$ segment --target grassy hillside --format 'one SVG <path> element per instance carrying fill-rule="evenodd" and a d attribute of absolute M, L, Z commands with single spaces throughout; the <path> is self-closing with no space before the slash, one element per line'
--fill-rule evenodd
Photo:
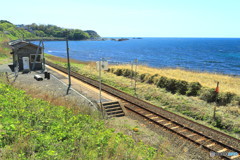
<path fill-rule="evenodd" d="M 7 44 L 9 40 L 9 38 L 4 34 L 0 31 L 0 64 L 2 64 L 10 62 L 11 61 L 10 57 L 11 58 L 10 52 L 11 50 Z"/>
<path fill-rule="evenodd" d="M 50 37 L 61 38 L 65 38 L 66 34 L 66 29 L 53 25 L 38 25 L 34 23 L 30 25 L 22 25 L 21 27 L 26 29 L 31 32 L 33 32 L 36 36 L 43 37 Z M 71 40 L 83 40 L 92 38 L 96 38 L 100 37 L 96 32 L 91 30 L 83 31 L 79 29 L 67 29 L 68 31 L 68 38 Z"/>
<path fill-rule="evenodd" d="M 62 39 L 66 37 L 66 30 L 68 31 L 68 38 L 71 40 L 78 40 L 93 39 L 101 37 L 95 31 L 91 30 L 83 31 L 79 29 L 66 29 L 62 28 L 55 25 L 38 25 L 34 23 L 29 25 L 17 25 L 17 26 L 8 21 L 4 20 L 0 20 L 0 32 L 1 34 L 5 34 L 8 38 L 12 40 L 19 39 L 42 39 L 40 38 L 49 39 Z"/>
<path fill-rule="evenodd" d="M 25 94 L 25 92 L 14 88 L 1 82 L 0 83 L 0 131 L 0 137 L 1 159 L 153 159 L 156 154 L 156 149 L 145 145 L 141 142 L 137 143 L 131 138 L 121 133 L 115 133 L 113 129 L 107 129 L 102 120 L 91 117 L 87 115 L 75 114 L 72 110 L 62 106 L 55 106 L 51 105 L 47 102 L 38 99 L 34 99 Z"/>
<path fill-rule="evenodd" d="M 18 28 L 13 24 L 7 21 L 2 21 L 1 19 L 0 24 L 0 34 L 4 34 L 5 35 L 11 40 L 19 39 L 28 38 L 36 38 L 37 36 L 24 29 L 20 28 Z"/>

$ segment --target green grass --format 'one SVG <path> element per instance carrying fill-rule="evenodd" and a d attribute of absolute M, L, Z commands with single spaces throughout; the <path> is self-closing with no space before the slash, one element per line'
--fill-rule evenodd
<path fill-rule="evenodd" d="M 14 88 L 1 82 L 0 85 L 0 103 L 0 137 L 1 159 L 91 159 L 153 159 L 156 154 L 156 149 L 152 147 L 145 145 L 141 142 L 136 143 L 132 138 L 121 133 L 115 133 L 113 129 L 106 128 L 103 120 L 93 118 L 87 115 L 74 114 L 72 110 L 62 106 L 54 106 L 42 100 L 32 98 L 25 94 L 25 92 Z"/>
<path fill-rule="evenodd" d="M 179 93 L 173 94 L 164 90 L 166 89 L 158 88 L 152 84 L 142 83 L 138 81 L 137 84 L 137 97 L 147 101 L 153 104 L 180 115 L 198 122 L 207 126 L 226 133 L 232 136 L 239 138 L 240 136 L 240 109 L 238 105 L 233 103 L 229 104 L 226 106 L 221 106 L 217 107 L 217 111 L 216 113 L 217 117 L 217 121 L 213 120 L 213 109 L 216 103 L 208 103 L 202 100 L 198 97 L 187 96 L 178 94 Z M 108 72 L 103 72 L 102 77 L 103 82 L 109 85 L 119 89 L 129 94 L 134 96 L 134 89 L 130 79 L 125 77 L 120 76 L 116 76 L 115 74 Z M 90 64 L 85 64 L 79 67 L 75 70 L 84 75 L 92 78 L 98 81 L 98 72 L 96 71 L 96 67 L 94 63 L 88 63 Z M 63 66 L 67 66 L 65 62 L 58 62 L 57 63 Z M 56 59 L 51 61 L 56 63 Z M 71 65 L 74 66 L 74 62 L 72 62 Z"/>
<path fill-rule="evenodd" d="M 0 64 L 10 63 L 9 62 L 11 61 L 10 58 L 11 57 L 10 52 L 11 51 L 9 47 L 7 46 L 7 42 L 9 41 L 8 37 L 4 36 L 6 35 L 1 34 L 1 30 L 0 32 Z"/>

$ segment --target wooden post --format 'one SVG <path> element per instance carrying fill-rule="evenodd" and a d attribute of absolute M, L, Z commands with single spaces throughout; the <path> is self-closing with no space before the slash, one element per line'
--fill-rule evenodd
<path fill-rule="evenodd" d="M 69 52 L 68 37 L 68 31 L 66 31 L 66 45 L 67 55 L 68 69 L 68 84 L 67 93 L 66 94 L 68 95 L 71 85 L 71 74 L 70 63 Z"/>
<path fill-rule="evenodd" d="M 101 60 L 99 62 L 99 103 L 102 104 L 102 99 L 101 101 L 102 98 L 101 93 L 102 89 L 102 88 L 101 84 L 102 86 L 101 82 L 102 84 L 101 80 L 101 76 L 102 62 L 102 57 Z"/>
<path fill-rule="evenodd" d="M 137 81 L 136 83 L 137 79 L 137 67 L 138 61 L 139 60 L 135 59 L 135 79 L 134 90 L 134 94 L 137 95 L 136 92 L 136 85 Z"/>
<path fill-rule="evenodd" d="M 215 101 L 216 105 L 214 107 L 213 115 L 213 119 L 216 120 L 216 109 L 218 104 L 217 100 L 219 91 L 219 82 L 217 82 L 217 86 L 215 90 L 216 97 Z"/>
<path fill-rule="evenodd" d="M 133 85 L 133 61 L 131 61 L 131 88 Z"/>

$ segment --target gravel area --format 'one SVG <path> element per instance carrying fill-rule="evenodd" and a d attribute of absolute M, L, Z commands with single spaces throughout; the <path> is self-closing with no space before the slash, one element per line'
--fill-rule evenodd
<path fill-rule="evenodd" d="M 33 72 L 29 73 L 24 73 L 26 74 L 19 73 L 15 83 L 13 85 L 19 88 L 24 90 L 35 97 L 45 99 L 55 103 L 53 104 L 62 105 L 66 105 L 77 106 L 83 108 L 84 106 L 84 110 L 88 112 L 88 113 L 96 111 L 98 107 L 94 99 L 91 99 L 91 98 L 81 94 L 81 93 L 71 90 L 70 90 L 68 95 L 66 95 L 66 93 L 68 86 L 64 83 L 55 77 L 55 76 L 51 75 L 49 81 L 48 79 L 44 79 L 44 74 L 39 72 Z M 33 77 L 36 75 L 40 75 L 43 79 L 42 81 L 38 81 Z"/>
<path fill-rule="evenodd" d="M 0 72 L 12 72 L 9 66 L 11 64 L 4 64 L 0 65 Z"/>

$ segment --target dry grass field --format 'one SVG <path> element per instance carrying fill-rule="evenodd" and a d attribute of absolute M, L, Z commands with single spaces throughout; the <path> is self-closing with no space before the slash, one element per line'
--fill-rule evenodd
<path fill-rule="evenodd" d="M 188 82 L 198 82 L 203 86 L 211 88 L 215 88 L 216 86 L 217 81 L 220 82 L 220 92 L 231 92 L 240 95 L 240 77 L 236 77 L 232 76 L 218 74 L 203 72 L 196 72 L 180 69 L 160 68 L 153 68 L 145 66 L 138 66 L 137 71 L 141 74 L 145 73 L 149 73 L 153 75 L 156 74 L 170 78 L 180 80 L 184 80 Z M 112 65 L 109 67 L 116 69 L 131 69 L 131 65 Z"/>

